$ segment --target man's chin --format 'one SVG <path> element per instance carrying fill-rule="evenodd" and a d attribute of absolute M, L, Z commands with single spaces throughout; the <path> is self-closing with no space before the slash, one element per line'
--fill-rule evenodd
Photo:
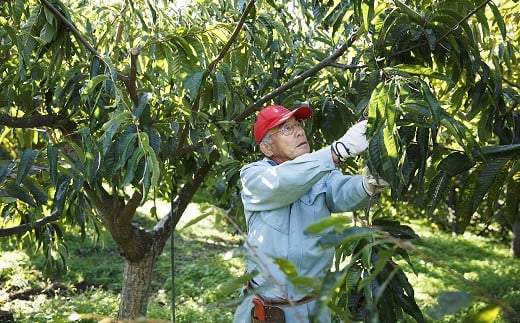
<path fill-rule="evenodd" d="M 301 145 L 303 146 L 298 146 L 294 151 L 295 157 L 298 157 L 305 154 L 310 152 L 310 148 L 309 145 Z"/>

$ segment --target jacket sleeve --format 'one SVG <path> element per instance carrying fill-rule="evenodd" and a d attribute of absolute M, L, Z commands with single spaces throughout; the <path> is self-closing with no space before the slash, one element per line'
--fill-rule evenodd
<path fill-rule="evenodd" d="M 363 187 L 362 180 L 362 175 L 343 175 L 340 171 L 330 172 L 327 182 L 327 205 L 332 212 L 347 212 L 361 209 L 366 206 L 370 197 Z"/>
<path fill-rule="evenodd" d="M 323 177 L 336 168 L 331 155 L 330 146 L 314 152 L 306 154 L 292 160 L 283 163 L 279 165 L 271 165 L 267 159 L 246 166 L 241 170 L 242 199 L 245 209 L 252 211 L 261 211 L 277 209 L 291 204 L 298 199 Z"/>

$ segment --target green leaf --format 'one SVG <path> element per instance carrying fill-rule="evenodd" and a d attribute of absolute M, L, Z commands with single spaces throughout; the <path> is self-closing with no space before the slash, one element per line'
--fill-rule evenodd
<path fill-rule="evenodd" d="M 467 151 L 472 151 L 476 144 L 473 135 L 469 129 L 465 125 L 458 121 L 454 119 L 443 114 L 443 116 L 441 120 L 441 124 L 445 127 L 458 143 Z"/>
<path fill-rule="evenodd" d="M 405 312 L 411 316 L 419 323 L 425 322 L 425 321 L 424 317 L 413 296 L 407 296 L 403 294 L 394 294 L 394 298 L 396 302 Z"/>
<path fill-rule="evenodd" d="M 84 99 L 91 94 L 99 83 L 109 80 L 108 76 L 104 74 L 100 74 L 102 75 L 97 75 L 92 78 L 88 81 L 87 86 L 84 87 L 81 93 L 82 100 L 83 99 Z"/>
<path fill-rule="evenodd" d="M 486 163 L 478 179 L 473 195 L 472 205 L 474 210 L 476 209 L 484 197 L 489 191 L 505 164 L 508 162 L 509 158 L 505 157 L 490 160 L 490 161 Z"/>
<path fill-rule="evenodd" d="M 415 240 L 420 241 L 420 237 L 416 234 L 412 228 L 408 226 L 400 224 L 399 221 L 382 218 L 380 219 L 375 219 L 372 224 L 382 230 L 392 235 L 393 236 L 402 240 Z"/>
<path fill-rule="evenodd" d="M 520 144 L 514 144 L 512 145 L 489 146 L 483 147 L 478 151 L 473 154 L 476 156 L 481 155 L 487 158 L 491 158 L 495 156 L 496 155 L 497 156 L 512 157 L 516 155 L 520 155 Z"/>
<path fill-rule="evenodd" d="M 31 178 L 27 178 L 23 183 L 26 188 L 27 186 L 27 188 L 29 192 L 33 197 L 36 202 L 39 206 L 47 204 L 47 196 L 44 191 L 40 184 L 33 179 Z"/>
<path fill-rule="evenodd" d="M 371 265 L 366 267 L 370 269 L 370 275 L 362 280 L 358 286 L 358 290 L 362 289 L 373 281 L 377 279 L 379 275 L 385 266 L 392 258 L 395 254 L 395 248 L 390 248 L 386 250 L 381 250 L 379 247 L 378 250 L 372 250 L 372 253 L 376 253 L 377 257 L 372 257 L 371 253 L 369 258 L 373 258 L 370 261 Z"/>
<path fill-rule="evenodd" d="M 191 46 L 189 42 L 185 39 L 182 37 L 176 36 L 172 36 L 171 40 L 184 54 L 184 56 L 194 64 L 197 62 L 197 55 L 195 50 L 193 46 Z"/>
<path fill-rule="evenodd" d="M 489 189 L 485 201 L 488 207 L 483 210 L 482 215 L 483 213 L 482 220 L 483 222 L 487 223 L 494 215 L 499 206 L 501 196 L 503 195 L 505 185 L 506 186 L 510 168 L 513 164 L 513 160 L 507 160 L 499 171 Z"/>
<path fill-rule="evenodd" d="M 362 276 L 363 270 L 360 266 L 350 266 L 346 272 L 345 282 L 348 289 L 353 289 L 358 285 L 360 281 Z"/>
<path fill-rule="evenodd" d="M 123 179 L 121 183 L 121 186 L 125 187 L 124 186 L 133 181 L 135 175 L 137 170 L 138 165 L 140 160 L 144 155 L 144 153 L 141 147 L 137 147 L 134 151 L 131 158 L 130 158 L 128 163 L 124 170 Z"/>
<path fill-rule="evenodd" d="M 467 176 L 466 176 L 462 186 L 459 191 L 456 206 L 455 212 L 458 220 L 457 227 L 457 233 L 463 233 L 467 225 L 468 225 L 475 210 L 473 203 L 473 199 L 474 191 L 478 181 L 480 174 L 484 170 L 484 165 L 480 164 Z"/>
<path fill-rule="evenodd" d="M 185 230 L 185 229 L 198 223 L 206 218 L 211 215 L 213 215 L 209 212 L 202 212 L 201 215 L 198 216 L 193 219 L 192 219 L 181 228 L 181 230 Z"/>
<path fill-rule="evenodd" d="M 516 216 L 520 206 L 520 180 L 515 180 L 515 173 L 520 175 L 520 171 L 517 170 L 520 168 L 520 161 L 517 161 L 515 165 L 513 166 L 511 171 L 511 175 L 507 181 L 507 188 L 505 200 L 505 207 L 504 211 L 507 216 L 510 226 L 513 226 Z"/>
<path fill-rule="evenodd" d="M 437 170 L 445 172 L 448 177 L 452 177 L 456 175 L 460 174 L 469 170 L 474 164 L 466 154 L 459 152 L 454 152 L 449 155 L 445 158 L 437 165 Z"/>
<path fill-rule="evenodd" d="M 410 20 L 418 25 L 422 26 L 427 24 L 426 23 L 424 17 L 418 12 L 413 9 L 404 3 L 398 0 L 394 0 L 394 4 L 407 16 L 408 16 Z"/>
<path fill-rule="evenodd" d="M 37 156 L 38 156 L 38 151 L 36 150 L 27 149 L 22 153 L 18 167 L 17 177 L 16 178 L 16 182 L 19 184 L 23 182 L 31 169 Z"/>
<path fill-rule="evenodd" d="M 118 151 L 118 162 L 115 166 L 115 170 L 121 169 L 125 164 L 132 154 L 135 148 L 137 139 L 137 133 L 133 132 L 125 132 L 122 136 L 118 141 L 117 149 Z"/>
<path fill-rule="evenodd" d="M 0 184 L 2 184 L 6 179 L 11 172 L 12 164 L 13 163 L 7 162 L 2 162 L 0 165 Z"/>
<path fill-rule="evenodd" d="M 401 171 L 403 175 L 404 180 L 402 184 L 399 188 L 399 192 L 401 192 L 408 188 L 408 187 L 412 182 L 415 179 L 419 180 L 419 184 L 423 181 L 415 176 L 415 175 L 418 170 L 421 163 L 420 159 L 419 149 L 417 144 L 411 144 L 406 148 L 404 161 L 401 167 Z"/>
<path fill-rule="evenodd" d="M 194 73 L 187 76 L 184 81 L 184 85 L 190 95 L 194 95 L 198 94 L 205 73 L 204 71 L 201 71 Z"/>
<path fill-rule="evenodd" d="M 296 266 L 290 261 L 286 259 L 282 258 L 274 258 L 274 260 L 277 265 L 282 272 L 286 275 L 291 278 L 297 277 L 298 274 Z"/>
<path fill-rule="evenodd" d="M 340 243 L 344 244 L 353 241 L 360 240 L 360 239 L 376 235 L 375 231 L 371 229 L 364 227 L 350 227 L 337 234 L 333 233 L 326 235 L 320 239 L 316 244 L 323 247 L 329 247 L 338 245 Z"/>
<path fill-rule="evenodd" d="M 384 163 L 383 164 L 384 173 L 383 178 L 391 183 L 391 187 L 396 188 L 400 181 L 404 181 L 401 173 L 398 167 L 399 153 L 399 144 L 397 139 L 394 135 L 394 129 L 388 127 L 383 129 L 384 139 L 385 155 L 387 158 L 386 162 L 383 158 Z"/>
<path fill-rule="evenodd" d="M 219 284 L 216 289 L 217 296 L 218 295 L 223 296 L 227 296 L 235 292 L 239 289 L 244 287 L 247 282 L 254 278 L 255 274 L 249 274 L 231 279 Z"/>
<path fill-rule="evenodd" d="M 306 230 L 309 234 L 314 235 L 319 234 L 319 233 L 324 231 L 331 227 L 342 227 L 349 222 L 346 217 L 340 216 L 336 216 L 332 217 L 329 217 L 325 219 L 315 223 L 311 224 Z"/>
<path fill-rule="evenodd" d="M 6 185 L 5 190 L 7 192 L 8 196 L 12 196 L 28 204 L 33 207 L 38 207 L 38 205 L 31 195 L 28 193 L 26 188 L 14 183 L 10 183 Z"/>
<path fill-rule="evenodd" d="M 429 214 L 433 214 L 439 203 L 439 202 L 444 200 L 448 192 L 449 187 L 450 179 L 446 172 L 439 172 L 431 181 L 427 197 L 430 202 Z"/>
<path fill-rule="evenodd" d="M 145 177 L 150 171 L 151 175 L 151 177 L 149 185 L 152 187 L 156 186 L 159 180 L 160 174 L 161 174 L 160 169 L 159 162 L 157 158 L 156 153 L 150 145 L 149 136 L 145 132 L 140 132 L 138 137 L 139 137 L 141 147 L 146 157 L 146 167 L 149 168 L 149 172 L 145 173 Z M 148 192 L 146 185 L 144 185 L 144 193 Z M 145 195 L 147 194 L 143 194 L 143 199 Z"/>
<path fill-rule="evenodd" d="M 59 213 L 63 213 L 66 200 L 68 195 L 67 195 L 69 188 L 71 178 L 63 175 L 59 176 L 57 189 L 54 196 L 54 209 Z"/>
<path fill-rule="evenodd" d="M 130 122 L 134 118 L 131 112 L 126 111 L 124 112 L 114 112 L 111 119 L 103 124 L 101 130 L 106 132 L 103 135 L 103 153 L 106 154 L 108 150 L 112 143 L 112 139 L 122 125 Z"/>
<path fill-rule="evenodd" d="M 133 111 L 133 115 L 138 118 L 140 118 L 146 106 L 151 99 L 152 97 L 150 93 L 143 93 L 139 95 L 138 99 L 138 103 L 136 107 Z"/>
<path fill-rule="evenodd" d="M 439 104 L 437 100 L 431 91 L 431 90 L 427 83 L 421 80 L 420 81 L 421 87 L 421 91 L 428 104 L 433 121 L 436 126 L 440 126 L 440 119 L 441 109 Z"/>
<path fill-rule="evenodd" d="M 468 317 L 464 319 L 464 323 L 491 323 L 496 322 L 496 321 L 501 309 L 500 306 L 496 305 L 488 305 L 476 313 L 471 315 Z"/>
<path fill-rule="evenodd" d="M 20 20 L 24 10 L 24 5 L 25 1 L 23 0 L 17 0 L 14 2 L 13 11 L 13 15 L 14 25 L 18 25 L 20 24 Z"/>
<path fill-rule="evenodd" d="M 420 65 L 402 64 L 398 64 L 389 68 L 388 67 L 389 71 L 393 70 L 398 72 L 405 73 L 422 77 L 426 77 L 438 79 L 448 82 L 451 81 L 449 77 L 429 67 L 425 67 Z"/>

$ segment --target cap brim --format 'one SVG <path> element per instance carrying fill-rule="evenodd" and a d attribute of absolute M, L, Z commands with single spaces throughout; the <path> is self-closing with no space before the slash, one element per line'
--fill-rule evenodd
<path fill-rule="evenodd" d="M 310 118 L 312 115 L 312 110 L 310 107 L 306 106 L 300 106 L 300 107 L 292 111 L 294 116 L 299 120 L 304 120 Z"/>
<path fill-rule="evenodd" d="M 293 110 L 289 113 L 285 114 L 285 115 L 268 126 L 268 129 L 271 129 L 285 122 L 289 119 L 294 116 L 297 120 L 303 120 L 307 119 L 312 116 L 312 110 L 310 107 L 306 106 L 300 106 L 300 107 Z"/>

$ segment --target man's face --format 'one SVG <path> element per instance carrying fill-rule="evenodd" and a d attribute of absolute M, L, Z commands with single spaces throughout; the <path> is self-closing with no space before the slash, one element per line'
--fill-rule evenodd
<path fill-rule="evenodd" d="M 310 147 L 307 141 L 306 135 L 303 128 L 299 124 L 293 116 L 284 123 L 268 131 L 267 135 L 270 135 L 271 143 L 263 142 L 260 144 L 260 148 L 265 155 L 270 158 L 278 164 L 280 164 L 286 161 L 291 160 L 306 153 L 310 153 Z M 292 126 L 292 134 L 287 135 L 281 130 L 284 128 L 290 132 Z"/>

